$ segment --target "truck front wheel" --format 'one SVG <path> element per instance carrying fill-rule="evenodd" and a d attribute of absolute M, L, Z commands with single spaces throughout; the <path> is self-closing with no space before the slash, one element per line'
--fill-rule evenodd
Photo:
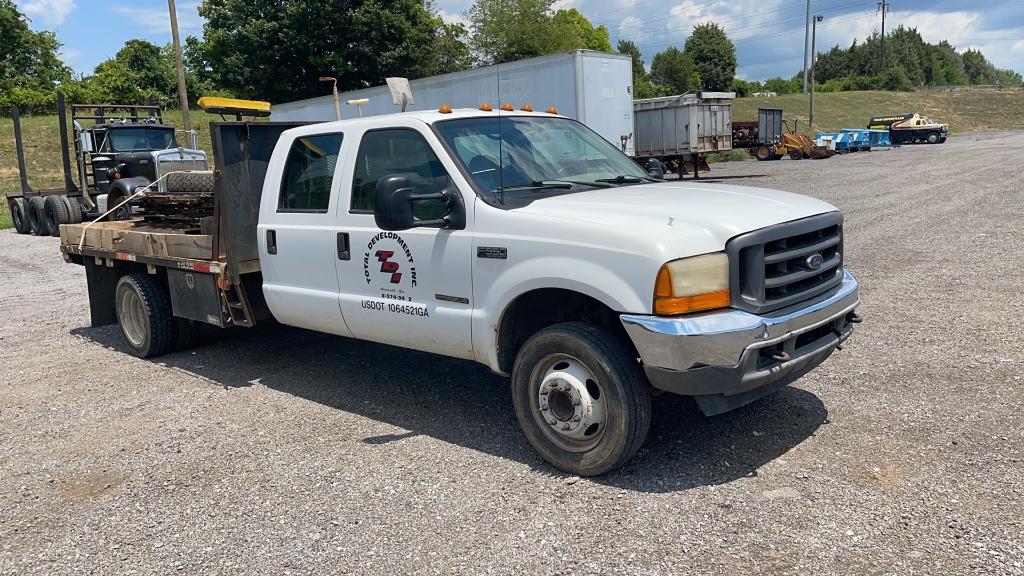
<path fill-rule="evenodd" d="M 935 144 L 939 142 L 940 138 L 939 134 L 935 132 L 932 132 L 927 135 L 926 141 L 930 144 Z"/>
<path fill-rule="evenodd" d="M 649 428 L 651 413 L 649 385 L 633 352 L 616 335 L 590 324 L 571 322 L 551 326 L 536 333 L 524 343 L 517 356 L 512 375 L 513 401 L 517 418 L 531 444 L 548 463 L 564 471 L 581 475 L 597 475 L 620 467 L 633 456 L 644 442 Z"/>
<path fill-rule="evenodd" d="M 116 313 L 125 341 L 133 355 L 142 358 L 157 356 L 168 352 L 174 342 L 174 323 L 169 296 L 165 288 L 155 277 L 142 273 L 134 273 L 122 277 L 118 282 L 115 292 Z"/>

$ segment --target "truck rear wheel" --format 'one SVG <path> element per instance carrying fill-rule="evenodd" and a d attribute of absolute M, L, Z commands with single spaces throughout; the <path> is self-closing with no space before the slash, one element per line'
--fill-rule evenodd
<path fill-rule="evenodd" d="M 45 196 L 44 203 L 44 222 L 48 234 L 52 236 L 59 237 L 60 233 L 60 226 L 69 223 L 70 218 L 68 208 L 61 196 L 55 195 Z"/>
<path fill-rule="evenodd" d="M 33 196 L 28 201 L 28 214 L 31 233 L 38 236 L 43 236 L 48 234 L 45 222 L 44 209 L 44 198 L 39 196 Z"/>
<path fill-rule="evenodd" d="M 170 350 L 174 340 L 174 321 L 169 296 L 166 289 L 155 277 L 142 273 L 134 273 L 122 277 L 118 282 L 115 292 L 115 305 L 117 317 L 126 343 L 131 353 L 139 358 L 147 358 L 164 354 Z"/>
<path fill-rule="evenodd" d="M 547 462 L 561 470 L 580 475 L 597 475 L 620 467 L 636 453 L 645 440 L 650 424 L 651 411 L 649 385 L 633 353 L 619 338 L 605 330 L 585 323 L 571 322 L 547 327 L 529 338 L 518 353 L 512 373 L 512 394 L 516 415 L 530 443 Z"/>
<path fill-rule="evenodd" d="M 31 232 L 31 226 L 28 215 L 28 204 L 24 198 L 12 198 L 9 202 L 9 207 L 13 225 L 16 231 L 20 234 L 27 234 Z"/>
<path fill-rule="evenodd" d="M 792 160 L 799 160 L 803 158 L 803 152 L 799 149 L 793 149 L 789 151 L 789 158 Z"/>
<path fill-rule="evenodd" d="M 759 161 L 763 161 L 770 160 L 772 156 L 771 150 L 766 146 L 761 146 L 756 148 L 755 147 L 754 157 Z"/>

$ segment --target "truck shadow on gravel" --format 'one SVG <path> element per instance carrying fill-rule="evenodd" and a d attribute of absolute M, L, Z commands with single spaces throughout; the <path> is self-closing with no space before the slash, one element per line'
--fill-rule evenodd
<path fill-rule="evenodd" d="M 166 355 L 152 361 L 231 390 L 259 384 L 290 395 L 393 425 L 409 432 L 363 438 L 363 442 L 382 445 L 422 435 L 525 464 L 556 479 L 569 476 L 543 462 L 530 447 L 514 416 L 508 382 L 479 364 L 369 342 L 338 337 L 281 326 L 266 326 L 225 331 L 216 339 L 191 350 Z M 655 397 L 652 426 L 645 446 L 624 468 L 593 480 L 601 484 L 644 492 L 667 492 L 718 484 L 756 475 L 758 468 L 791 450 L 829 422 L 827 410 L 814 394 L 790 386 L 751 405 L 717 417 L 705 418 L 689 398 L 667 395 Z M 74 335 L 127 355 L 118 326 L 73 329 Z"/>

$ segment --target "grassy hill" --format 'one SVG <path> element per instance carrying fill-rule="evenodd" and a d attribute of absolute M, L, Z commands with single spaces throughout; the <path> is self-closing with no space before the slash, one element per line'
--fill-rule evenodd
<path fill-rule="evenodd" d="M 815 128 L 819 131 L 830 131 L 848 127 L 864 127 L 872 115 L 906 112 L 918 112 L 950 124 L 953 134 L 992 129 L 1024 129 L 1024 90 L 979 91 L 943 93 L 929 92 L 898 93 L 894 92 L 850 92 L 815 94 Z M 26 157 L 32 186 L 39 188 L 58 186 L 62 180 L 59 147 L 58 123 L 55 116 L 22 118 L 22 128 L 26 143 Z M 756 120 L 758 107 L 783 108 L 785 119 L 798 121 L 800 130 L 807 130 L 808 98 L 804 93 L 766 98 L 740 98 L 733 103 L 733 120 Z M 19 189 L 12 121 L 7 118 L 0 118 L 0 192 Z M 199 132 L 200 146 L 209 153 L 211 149 L 208 123 L 220 118 L 200 111 L 192 111 L 192 122 Z M 0 229 L 10 227 L 10 219 L 5 201 L 0 207 Z M 169 110 L 165 115 L 165 122 L 181 127 L 181 114 Z"/>
<path fill-rule="evenodd" d="M 834 131 L 843 128 L 864 128 L 871 116 L 894 113 L 915 112 L 928 116 L 937 121 L 948 123 L 953 134 L 992 129 L 1024 129 L 1024 90 L 979 90 L 963 92 L 886 92 L 876 91 L 815 94 L 815 131 Z M 806 132 L 808 117 L 808 94 L 792 94 L 777 97 L 741 98 L 734 101 L 732 116 L 733 120 L 756 120 L 758 108 L 782 108 L 785 120 L 798 120 L 798 128 Z"/>

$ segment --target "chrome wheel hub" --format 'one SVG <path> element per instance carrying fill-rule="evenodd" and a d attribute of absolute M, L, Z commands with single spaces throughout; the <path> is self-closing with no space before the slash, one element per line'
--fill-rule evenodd
<path fill-rule="evenodd" d="M 602 435 L 606 421 L 606 412 L 601 388 L 593 374 L 588 368 L 575 358 L 561 356 L 548 361 L 540 379 L 537 396 L 537 408 L 543 421 L 547 424 L 546 431 L 551 438 L 567 449 L 575 451 L 584 451 L 596 444 Z"/>

